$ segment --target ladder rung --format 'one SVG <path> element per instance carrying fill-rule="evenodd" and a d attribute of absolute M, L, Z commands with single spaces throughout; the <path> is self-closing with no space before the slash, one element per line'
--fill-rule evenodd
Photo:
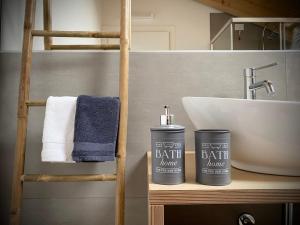
<path fill-rule="evenodd" d="M 21 181 L 28 182 L 74 182 L 93 181 L 112 181 L 116 180 L 116 174 L 102 174 L 96 175 L 98 174 L 92 175 L 50 175 L 36 174 L 33 174 L 29 175 L 25 175 L 21 176 Z"/>
<path fill-rule="evenodd" d="M 42 106 L 46 106 L 46 101 L 41 101 L 43 100 L 39 101 L 27 101 L 26 104 L 28 106 L 38 106 L 36 107 Z"/>
<path fill-rule="evenodd" d="M 104 45 L 52 45 L 50 46 L 52 50 L 111 50 L 116 50 L 120 49 L 120 45 L 106 44 L 102 44 Z"/>
<path fill-rule="evenodd" d="M 120 38 L 120 33 L 118 32 L 99 32 L 81 31 L 53 31 L 37 30 L 33 30 L 32 32 L 32 36 L 37 36 L 56 37 L 69 37 L 88 38 Z"/>

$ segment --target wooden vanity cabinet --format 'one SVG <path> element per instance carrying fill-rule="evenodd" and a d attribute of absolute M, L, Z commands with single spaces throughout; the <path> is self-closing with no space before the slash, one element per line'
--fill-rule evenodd
<path fill-rule="evenodd" d="M 152 183 L 151 178 L 151 152 L 147 152 L 148 176 L 148 208 L 149 216 L 148 225 L 202 225 L 211 225 L 215 224 L 224 225 L 231 225 L 238 224 L 237 221 L 239 215 L 244 212 L 252 214 L 256 217 L 257 224 L 262 224 L 277 225 L 283 224 L 283 204 L 286 203 L 300 203 L 300 177 L 277 176 L 254 173 L 240 170 L 232 168 L 232 184 L 225 186 L 208 186 L 195 183 L 195 160 L 193 151 L 188 151 L 185 156 L 186 164 L 186 182 L 178 185 L 162 185 Z M 297 224 L 299 212 L 299 205 L 296 204 L 294 208 L 294 224 Z"/>

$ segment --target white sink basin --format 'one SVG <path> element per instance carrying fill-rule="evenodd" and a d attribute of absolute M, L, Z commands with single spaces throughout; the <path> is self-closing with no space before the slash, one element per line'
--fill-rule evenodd
<path fill-rule="evenodd" d="M 181 100 L 187 113 L 196 129 L 229 129 L 231 133 L 232 166 L 244 170 L 262 173 L 281 175 L 300 176 L 300 102 L 259 100 L 232 99 L 228 98 L 194 97 L 185 97 Z"/>

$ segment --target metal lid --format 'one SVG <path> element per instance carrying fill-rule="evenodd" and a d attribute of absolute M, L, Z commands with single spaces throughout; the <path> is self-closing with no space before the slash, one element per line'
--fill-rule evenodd
<path fill-rule="evenodd" d="M 209 138 L 218 139 L 220 138 L 225 139 L 230 137 L 230 131 L 225 129 L 203 129 L 195 131 L 195 137 Z"/>
<path fill-rule="evenodd" d="M 185 127 L 178 125 L 162 125 L 162 126 L 154 128 L 149 129 L 152 131 L 173 131 L 175 132 L 184 131 Z"/>
<path fill-rule="evenodd" d="M 230 133 L 230 131 L 226 129 L 199 129 L 201 130 L 197 130 L 194 132 L 201 133 L 215 133 L 217 134 L 220 133 L 218 134 L 223 133 Z"/>

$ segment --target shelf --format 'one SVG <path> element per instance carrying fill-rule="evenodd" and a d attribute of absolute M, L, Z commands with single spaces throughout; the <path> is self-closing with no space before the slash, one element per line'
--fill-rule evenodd
<path fill-rule="evenodd" d="M 294 177 L 270 175 L 248 172 L 232 168 L 232 183 L 226 186 L 214 186 L 202 185 L 195 182 L 195 156 L 193 151 L 186 151 L 186 182 L 178 185 L 163 185 L 151 183 L 151 152 L 147 152 L 148 176 L 148 192 L 149 204 L 156 205 L 202 204 L 240 204 L 263 203 L 273 203 L 300 202 L 300 177 Z"/>

